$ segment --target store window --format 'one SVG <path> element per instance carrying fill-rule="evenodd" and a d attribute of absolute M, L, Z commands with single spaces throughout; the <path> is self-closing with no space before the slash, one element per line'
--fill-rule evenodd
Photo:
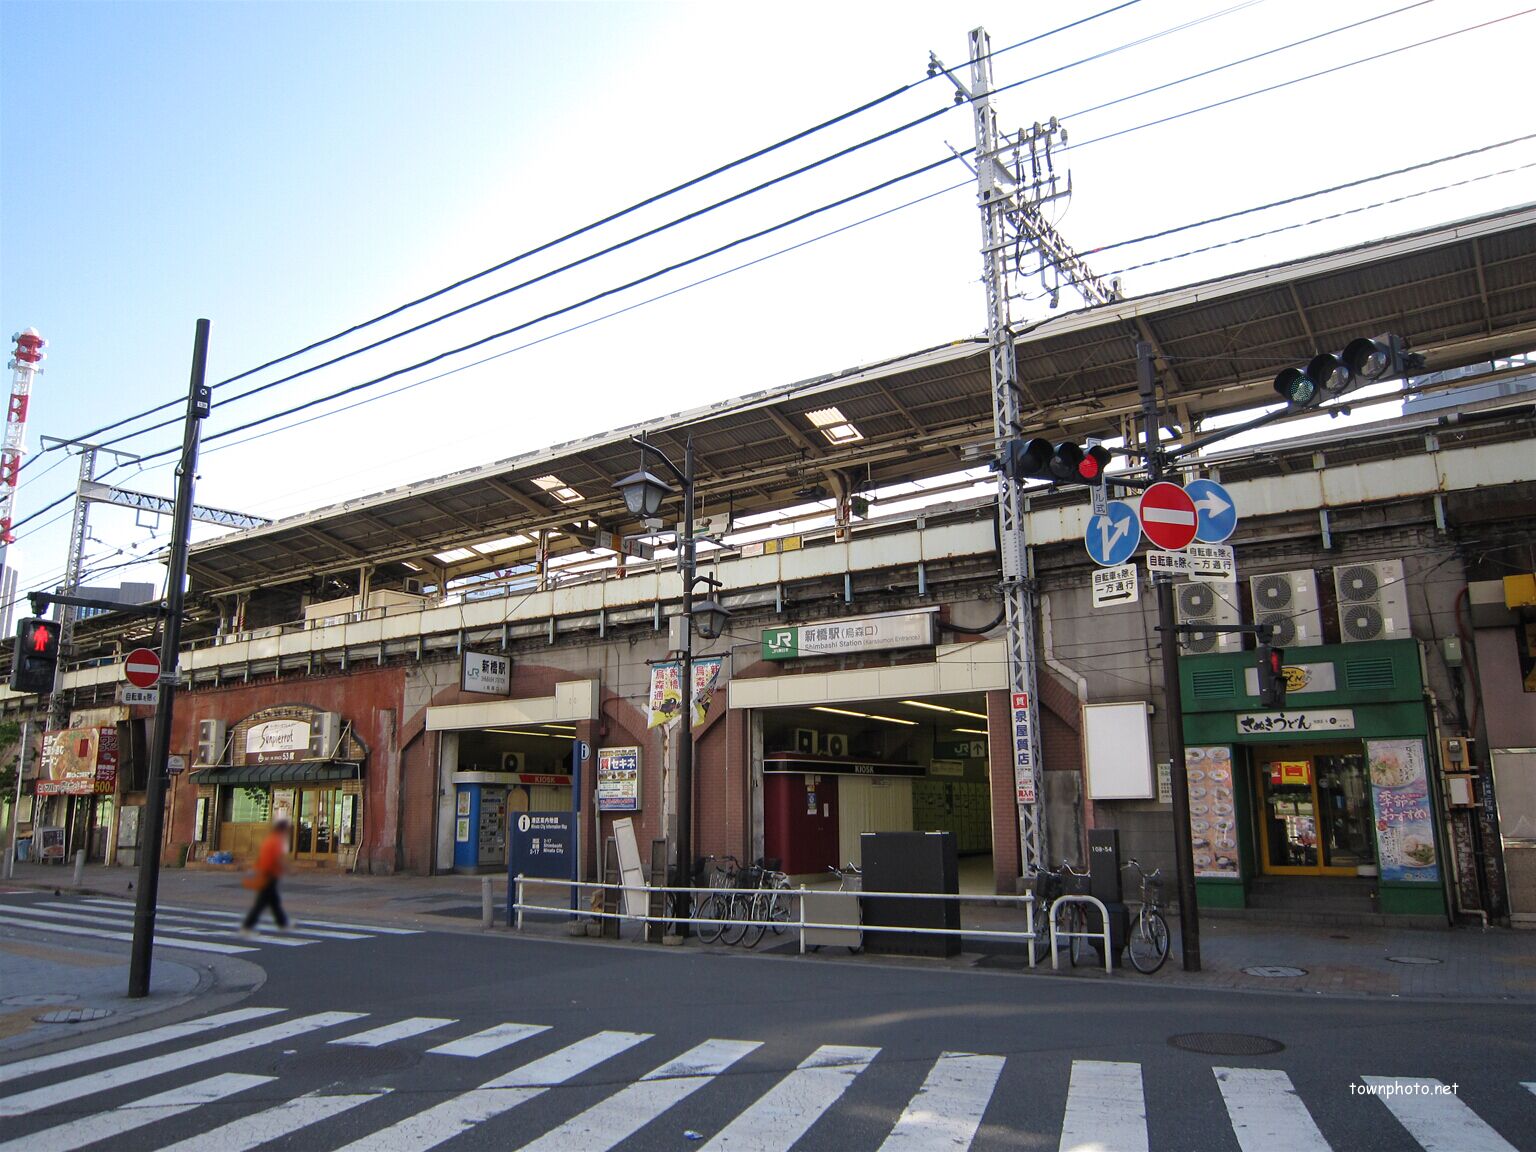
<path fill-rule="evenodd" d="M 268 823 L 271 818 L 271 794 L 269 789 L 240 787 L 233 790 L 231 798 L 230 823 Z"/>

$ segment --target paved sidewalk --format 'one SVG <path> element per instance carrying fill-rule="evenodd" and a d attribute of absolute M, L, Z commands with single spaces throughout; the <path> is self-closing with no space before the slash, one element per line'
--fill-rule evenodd
<path fill-rule="evenodd" d="M 1536 1002 L 1536 932 L 1474 926 L 1440 930 L 1358 926 L 1277 924 L 1213 917 L 1201 922 L 1202 972 L 1183 972 L 1178 956 L 1178 919 L 1169 917 L 1175 952 L 1161 972 L 1146 978 L 1127 966 L 1112 977 L 1097 969 L 1062 967 L 1057 978 L 1125 981 L 1135 985 L 1398 998 Z M 284 903 L 298 918 L 337 919 L 443 931 L 481 932 L 481 876 L 356 876 L 299 869 L 284 880 Z M 242 910 L 250 900 L 237 869 L 165 869 L 161 871 L 159 903 Z M 961 958 L 899 962 L 1029 973 L 1021 950 L 970 937 Z M 73 892 L 72 871 L 63 867 L 19 863 L 14 886 Z M 962 921 L 965 928 L 1022 928 L 1022 916 L 1012 908 L 982 902 L 965 904 Z M 82 890 L 129 899 L 136 869 L 87 867 Z M 506 878 L 489 877 L 498 932 L 506 933 Z M 547 938 L 569 938 L 565 922 L 531 920 L 525 931 Z M 785 957 L 798 954 L 792 936 L 768 937 L 757 951 Z M 806 957 L 807 963 L 845 962 L 846 951 L 834 948 Z M 624 924 L 624 941 L 635 942 L 639 926 Z M 869 956 L 852 962 L 889 962 L 893 957 Z M 1302 969 L 1302 975 L 1273 975 L 1274 969 Z M 1035 974 L 1051 974 L 1048 960 Z"/>

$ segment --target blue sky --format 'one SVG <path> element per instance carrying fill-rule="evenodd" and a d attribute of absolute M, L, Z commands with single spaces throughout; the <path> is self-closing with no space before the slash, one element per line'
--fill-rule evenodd
<path fill-rule="evenodd" d="M 950 103 L 945 81 L 921 83 L 929 50 L 961 65 L 968 28 L 984 23 L 1000 48 L 1114 4 L 989 4 L 397 3 L 8 3 L 0 5 L 6 64 L 0 83 L 0 325 L 37 328 L 51 343 L 26 436 L 74 437 L 185 393 L 194 320 L 212 319 L 211 379 L 217 381 L 305 345 L 878 95 L 916 85 L 881 108 L 409 314 L 423 319 Z M 545 444 L 970 335 L 983 325 L 974 194 L 962 188 L 590 326 L 329 418 L 205 452 L 198 500 L 273 517 L 507 456 Z M 1520 69 L 1498 64 L 1536 45 L 1536 17 L 1523 17 L 1370 63 L 1371 54 L 1518 12 L 1516 0 L 1435 0 L 1342 35 L 1067 121 L 1075 197 L 1057 210 L 1063 231 L 1082 250 L 1530 132 Z M 963 109 L 619 253 L 248 401 L 217 406 L 208 435 L 540 315 L 969 146 L 970 114 Z M 997 82 L 1010 83 L 1161 32 L 1156 40 L 1028 84 L 999 98 L 1006 125 L 1059 116 L 1404 5 L 1383 0 L 1322 4 L 1143 1 L 996 59 Z M 1127 273 L 1127 291 L 1147 292 L 1531 200 L 1536 181 L 1531 169 Z M 1103 271 L 1532 162 L 1529 143 L 1094 259 Z M 967 180 L 953 165 L 480 350 L 495 354 Z M 92 566 L 102 569 L 163 546 L 168 538 L 118 508 L 93 510 Z M 68 525 L 58 509 L 30 523 L 12 553 L 26 587 L 48 583 L 62 569 Z M 23 519 L 72 489 L 77 462 L 53 452 L 27 466 L 16 512 Z M 1333 75 L 1101 142 L 1097 137 L 1340 63 Z M 112 473 L 111 480 L 169 495 L 170 459 Z M 119 445 L 148 453 L 180 440 L 173 427 Z M 467 355 L 396 379 L 395 388 L 465 364 Z M 154 569 L 119 569 L 101 579 L 153 578 Z M 218 394 L 278 377 L 270 369 Z"/>

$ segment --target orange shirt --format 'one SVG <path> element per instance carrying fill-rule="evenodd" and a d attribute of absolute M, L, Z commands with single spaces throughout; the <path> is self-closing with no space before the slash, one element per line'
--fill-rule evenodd
<path fill-rule="evenodd" d="M 284 869 L 284 860 L 287 844 L 287 837 L 281 833 L 271 832 L 261 846 L 255 870 L 258 874 L 268 880 L 273 880 L 280 876 Z"/>

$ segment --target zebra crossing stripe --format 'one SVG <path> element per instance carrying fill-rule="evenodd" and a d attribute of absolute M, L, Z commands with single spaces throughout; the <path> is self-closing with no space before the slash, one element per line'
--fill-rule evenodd
<path fill-rule="evenodd" d="M 1216 1067 L 1212 1069 L 1218 1083 L 1236 1137 L 1242 1152 L 1330 1152 L 1330 1148 L 1285 1072 L 1266 1069 Z"/>
<path fill-rule="evenodd" d="M 607 1031 L 592 1035 L 475 1088 L 361 1138 L 336 1152 L 425 1152 L 491 1118 L 498 1116 L 650 1038 L 648 1034 Z"/>
<path fill-rule="evenodd" d="M 467 1057 L 480 1057 L 548 1030 L 550 1026 L 539 1026 L 514 1023 L 503 1023 L 462 1038 L 442 1044 L 428 1050 L 428 1054 L 434 1054 Z"/>
<path fill-rule="evenodd" d="M 124 1066 L 89 1074 L 5 1098 L 0 1098 L 0 1117 L 24 1115 L 86 1096 L 142 1081 L 162 1074 L 249 1050 L 277 1041 L 361 1018 L 365 1013 L 332 1011 L 303 1017 Z"/>
<path fill-rule="evenodd" d="M 1438 1080 L 1425 1078 L 1361 1076 L 1363 1084 L 1390 1091 L 1378 1094 L 1378 1098 L 1426 1152 L 1516 1152 L 1516 1150 Z"/>
<path fill-rule="evenodd" d="M 1060 1152 L 1096 1152 L 1100 1149 L 1113 1149 L 1117 1152 L 1148 1152 L 1148 1139 L 1141 1067 L 1138 1063 L 1073 1060 L 1066 1108 L 1059 1145 Z"/>
<path fill-rule="evenodd" d="M 339 1095 L 321 1095 L 310 1093 L 284 1102 L 272 1108 L 235 1120 L 220 1127 L 162 1148 L 158 1152 L 245 1152 L 284 1137 L 389 1093 L 390 1089 L 379 1089 L 368 1093 Z"/>
<path fill-rule="evenodd" d="M 245 913 L 208 910 L 167 911 L 165 906 L 157 906 L 156 920 L 203 925 L 216 930 L 208 921 L 227 922 L 232 929 L 243 923 Z M 315 922 L 307 921 L 302 926 L 291 920 L 288 932 L 328 939 L 363 940 L 371 938 L 366 933 L 322 929 L 307 926 Z M 87 902 L 103 914 L 118 916 L 130 921 L 136 912 L 132 905 L 118 906 L 113 902 L 98 898 Z M 273 926 L 262 922 L 257 929 L 265 936 L 279 930 Z"/>
<path fill-rule="evenodd" d="M 319 920 L 306 919 L 305 924 L 320 927 L 356 931 L 369 934 L 406 935 L 422 934 L 422 930 Z M 241 918 L 241 913 L 176 905 L 160 904 L 157 908 L 170 911 L 190 913 L 219 918 Z M 106 906 L 113 905 L 133 908 L 133 902 L 104 898 L 91 898 L 88 902 Z"/>
<path fill-rule="evenodd" d="M 442 1018 L 412 1017 L 349 1036 L 330 1040 L 329 1044 L 376 1048 L 399 1039 L 403 1039 L 442 1028 L 455 1023 L 454 1019 Z"/>
<path fill-rule="evenodd" d="M 82 911 L 78 905 L 51 903 L 32 904 L 26 908 L 29 914 L 100 924 L 102 909 L 87 909 Z M 168 933 L 199 938 L 211 936 L 233 937 L 239 935 L 234 927 L 224 928 L 205 926 L 184 926 L 166 921 L 190 919 L 185 917 L 161 917 L 157 915 L 156 920 L 157 927 Z M 284 946 L 301 946 L 317 943 L 312 940 L 274 937 L 264 942 Z M 44 911 L 44 909 L 64 909 L 67 911 Z M 114 928 L 127 925 L 114 923 Z"/>
<path fill-rule="evenodd" d="M 954 1150 L 962 1152 L 970 1147 L 1005 1063 L 1004 1057 L 958 1053 L 942 1053 L 918 1092 L 907 1105 L 893 1129 L 881 1146 L 880 1152 L 926 1152 L 930 1150 Z"/>
<path fill-rule="evenodd" d="M 842 1094 L 879 1053 L 880 1048 L 823 1045 L 759 1099 L 736 1117 L 704 1147 L 707 1152 L 786 1152 Z"/>
<path fill-rule="evenodd" d="M 163 1027 L 0 1066 L 0 1083 L 65 1066 L 105 1058 L 165 1042 L 181 1039 L 209 1030 L 281 1013 L 283 1008 L 247 1008 L 220 1013 L 197 1020 Z"/>
<path fill-rule="evenodd" d="M 274 1077 L 231 1073 L 213 1077 L 113 1109 L 40 1131 L 0 1144 L 0 1152 L 56 1152 L 61 1149 L 77 1149 L 159 1121 L 183 1114 L 200 1106 L 273 1081 Z"/>
<path fill-rule="evenodd" d="M 132 942 L 133 933 L 91 928 L 45 920 L 33 920 L 0 913 L 0 925 L 30 929 L 60 934 Z M 185 940 L 164 936 L 158 932 L 154 935 L 153 942 L 155 947 L 228 954 L 244 953 L 254 950 L 247 946 L 221 944 L 213 941 Z"/>
<path fill-rule="evenodd" d="M 761 1042 L 710 1039 L 653 1071 L 526 1146 L 520 1152 L 564 1152 L 575 1147 L 587 1152 L 606 1152 L 731 1067 L 734 1063 L 761 1046 Z"/>

